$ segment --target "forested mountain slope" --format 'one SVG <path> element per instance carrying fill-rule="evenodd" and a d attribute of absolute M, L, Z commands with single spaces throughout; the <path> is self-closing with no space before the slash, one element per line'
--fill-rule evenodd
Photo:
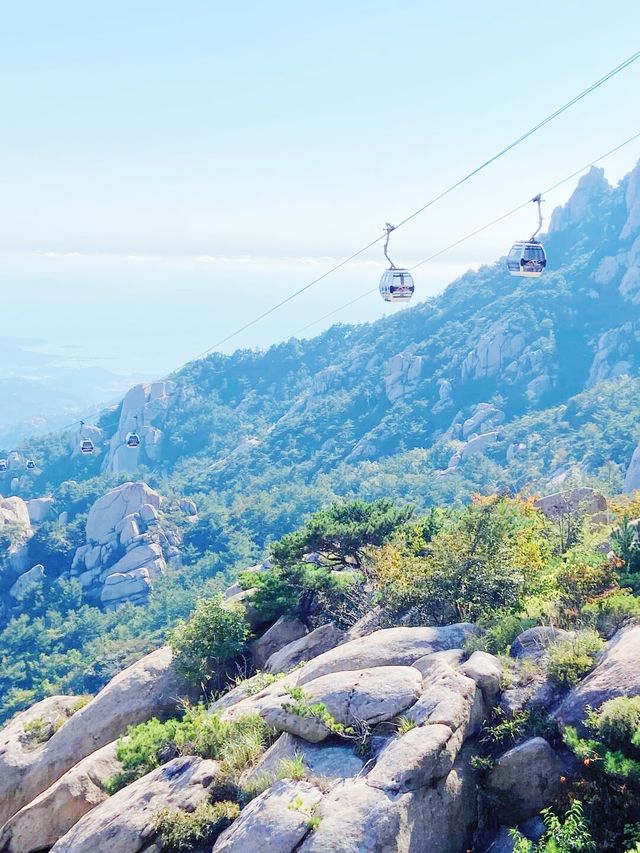
<path fill-rule="evenodd" d="M 567 205 L 554 211 L 545 241 L 549 268 L 539 281 L 509 277 L 503 259 L 460 277 L 440 296 L 380 321 L 356 326 L 338 325 L 310 341 L 293 339 L 263 352 L 242 350 L 228 356 L 216 354 L 187 365 L 157 395 L 134 388 L 121 408 L 105 414 L 100 423 L 104 454 L 89 461 L 70 457 L 67 442 L 43 442 L 41 475 L 35 481 L 23 479 L 20 492 L 36 494 L 71 477 L 78 480 L 103 472 L 139 471 L 139 465 L 156 483 L 191 496 L 236 515 L 241 505 L 248 510 L 247 527 L 258 543 L 289 528 L 292 517 L 317 506 L 331 494 L 392 495 L 423 504 L 466 498 L 473 490 L 487 487 L 537 488 L 569 477 L 604 481 L 620 490 L 640 433 L 635 425 L 640 393 L 637 375 L 640 358 L 640 165 L 615 188 L 596 167 L 583 177 Z M 122 442 L 136 415 L 144 433 L 141 454 L 125 451 Z M 280 510 L 268 505 L 276 489 Z"/>
<path fill-rule="evenodd" d="M 583 177 L 568 204 L 554 212 L 545 241 L 550 267 L 539 280 L 510 278 L 503 259 L 454 281 L 441 296 L 371 324 L 333 327 L 310 341 L 291 340 L 266 350 L 216 354 L 187 365 L 170 379 L 132 388 L 121 403 L 84 430 L 95 441 L 96 453 L 85 458 L 79 451 L 79 433 L 53 434 L 13 453 L 5 449 L 10 468 L 0 478 L 0 712 L 5 715 L 54 690 L 95 690 L 120 667 L 161 642 L 170 626 L 190 612 L 197 597 L 221 588 L 237 571 L 268 556 L 270 543 L 298 527 L 309 514 L 337 499 L 390 499 L 423 512 L 431 506 L 466 503 L 474 492 L 518 491 L 545 492 L 580 482 L 613 494 L 640 487 L 640 454 L 631 459 L 640 439 L 640 165 L 615 188 L 597 168 Z M 135 427 L 142 438 L 139 449 L 126 448 L 126 434 Z M 34 456 L 36 469 L 26 471 L 26 456 Z M 119 487 L 132 479 L 147 485 Z"/>

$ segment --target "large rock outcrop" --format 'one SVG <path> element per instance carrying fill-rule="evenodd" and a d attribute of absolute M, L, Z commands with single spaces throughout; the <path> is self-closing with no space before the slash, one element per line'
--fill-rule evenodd
<path fill-rule="evenodd" d="M 415 354 L 415 346 L 394 356 L 385 364 L 384 373 L 385 390 L 388 400 L 392 403 L 412 392 L 418 385 L 422 371 L 423 361 L 422 357 Z"/>
<path fill-rule="evenodd" d="M 90 509 L 86 525 L 86 544 L 77 549 L 69 575 L 79 580 L 88 599 L 99 603 L 107 609 L 112 609 L 126 601 L 137 603 L 146 602 L 154 581 L 165 571 L 167 563 L 180 565 L 179 539 L 174 532 L 162 530 L 159 519 L 160 496 L 144 482 L 122 484 L 99 498 Z"/>
<path fill-rule="evenodd" d="M 283 780 L 276 783 L 249 804 L 242 812 L 240 816 L 218 839 L 213 848 L 214 853 L 254 853 L 258 849 L 280 853 L 293 853 L 309 831 L 309 823 L 322 797 L 322 793 L 318 787 L 305 781 L 297 782 Z"/>
<path fill-rule="evenodd" d="M 50 496 L 35 498 L 26 501 L 30 522 L 33 524 L 39 524 L 47 520 L 52 516 L 54 504 L 54 498 Z"/>
<path fill-rule="evenodd" d="M 53 697 L 20 714 L 2 730 L 0 744 L 0 827 L 21 808 L 43 792 L 79 761 L 124 734 L 128 726 L 143 722 L 154 716 L 162 718 L 175 713 L 181 697 L 188 695 L 188 689 L 173 667 L 171 650 L 167 646 L 148 655 L 113 678 L 87 705 L 76 712 L 45 742 L 32 747 L 24 736 L 25 725 L 34 719 L 55 712 L 59 719 L 78 699 L 73 697 Z"/>
<path fill-rule="evenodd" d="M 473 775 L 468 766 L 468 756 L 462 755 L 450 772 L 439 781 L 432 780 L 416 790 L 400 793 L 369 785 L 366 778 L 349 780 L 335 787 L 324 797 L 317 810 L 318 826 L 313 832 L 309 832 L 298 850 L 303 853 L 401 853 L 459 853 L 469 848 L 477 818 L 477 800 Z"/>
<path fill-rule="evenodd" d="M 52 853 L 134 853 L 162 848 L 158 846 L 148 847 L 154 836 L 153 825 L 154 817 L 161 808 L 166 807 L 191 811 L 203 800 L 218 774 L 218 763 L 197 757 L 180 757 L 156 769 L 106 800 L 87 814 L 51 848 Z"/>
<path fill-rule="evenodd" d="M 640 490 L 640 444 L 635 449 L 627 468 L 625 476 L 624 489 L 625 493 L 630 494 L 637 490 Z"/>
<path fill-rule="evenodd" d="M 26 528 L 30 528 L 30 518 L 27 505 L 22 498 L 16 496 L 4 498 L 0 494 L 0 528 L 4 525 L 18 525 Z"/>
<path fill-rule="evenodd" d="M 316 775 L 325 777 L 324 792 L 302 834 L 281 840 L 274 833 L 277 822 L 265 807 L 265 831 L 272 844 L 281 843 L 282 849 L 329 853 L 402 850 L 406 853 L 459 853 L 469 845 L 477 819 L 477 793 L 464 744 L 476 731 L 500 689 L 501 666 L 495 657 L 477 651 L 460 670 L 463 653 L 455 648 L 469 631 L 469 626 L 460 625 L 442 629 L 409 628 L 385 629 L 341 645 L 321 655 L 254 696 L 246 698 L 240 693 L 221 713 L 232 720 L 256 712 L 284 733 L 246 777 L 248 783 L 275 776 L 282 760 L 299 755 L 309 769 L 311 784 Z M 347 742 L 336 742 L 328 728 L 316 717 L 297 714 L 291 706 L 294 701 L 288 690 L 297 684 L 309 704 L 321 703 L 336 721 L 356 732 L 379 723 L 388 728 L 372 739 L 373 757 L 362 767 Z M 234 837 L 234 826 L 245 840 L 250 825 L 254 839 L 263 838 L 260 811 L 252 803 L 214 849 L 231 850 L 222 844 Z M 393 720 L 406 719 L 408 730 L 398 736 Z M 369 664 L 355 669 L 354 662 Z M 268 803 L 268 792 L 261 797 Z"/>
<path fill-rule="evenodd" d="M 95 751 L 69 770 L 50 787 L 21 809 L 5 824 L 0 834 L 0 852 L 5 853 L 32 853 L 49 848 L 64 835 L 86 814 L 107 799 L 105 783 L 122 768 L 116 756 L 116 742 Z"/>
<path fill-rule="evenodd" d="M 134 471 L 142 464 L 157 462 L 161 458 L 163 434 L 161 427 L 175 396 L 175 384 L 169 380 L 160 380 L 154 383 L 137 385 L 130 389 L 123 401 L 117 430 L 110 440 L 108 452 L 104 461 L 104 468 L 113 472 Z M 135 448 L 127 446 L 127 436 L 134 431 L 139 435 L 140 445 Z"/>
<path fill-rule="evenodd" d="M 326 623 L 275 652 L 267 659 L 265 667 L 268 672 L 275 673 L 287 672 L 297 666 L 341 644 L 346 639 L 346 635 L 332 623 Z"/>
<path fill-rule="evenodd" d="M 560 232 L 577 224 L 581 225 L 595 216 L 602 201 L 602 197 L 610 192 L 611 188 L 604 174 L 604 168 L 592 166 L 590 170 L 579 179 L 577 186 L 566 204 L 560 207 L 555 208 L 552 214 L 548 234 Z"/>
<path fill-rule="evenodd" d="M 553 804 L 561 794 L 563 767 L 557 755 L 547 741 L 540 737 L 535 737 L 511 749 L 501 756 L 488 774 L 487 789 L 491 797 L 495 817 L 500 821 L 511 825 L 516 824 L 539 813 L 541 809 Z"/>
<path fill-rule="evenodd" d="M 466 638 L 477 629 L 467 622 L 443 627 L 418 627 L 412 628 L 396 627 L 378 630 L 371 634 L 340 645 L 322 654 L 305 664 L 298 672 L 298 683 L 302 685 L 320 676 L 345 670 L 355 670 L 386 665 L 409 666 L 421 657 L 432 652 L 463 647 Z"/>
<path fill-rule="evenodd" d="M 561 725 L 580 726 L 585 720 L 588 708 L 598 709 L 605 701 L 622 696 L 633 696 L 640 695 L 640 625 L 631 625 L 618 632 L 606 646 L 595 669 L 569 693 L 556 714 Z"/>

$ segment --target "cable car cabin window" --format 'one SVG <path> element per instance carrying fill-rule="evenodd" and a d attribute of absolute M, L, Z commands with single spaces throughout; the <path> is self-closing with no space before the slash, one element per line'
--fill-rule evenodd
<path fill-rule="evenodd" d="M 542 262 L 545 260 L 545 256 L 543 248 L 539 245 L 535 246 L 531 245 L 526 245 L 523 255 L 524 259 L 527 260 Z"/>

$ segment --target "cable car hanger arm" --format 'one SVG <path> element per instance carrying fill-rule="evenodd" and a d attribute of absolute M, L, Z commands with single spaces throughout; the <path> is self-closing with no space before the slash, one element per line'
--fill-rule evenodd
<path fill-rule="evenodd" d="M 531 201 L 537 203 L 538 209 L 538 214 L 539 222 L 538 227 L 531 237 L 530 242 L 534 241 L 541 229 L 543 224 L 543 218 L 541 208 L 541 204 L 543 200 L 539 192 Z"/>
<path fill-rule="evenodd" d="M 386 226 L 386 237 L 384 245 L 384 254 L 390 266 L 389 269 L 396 269 L 395 265 L 391 259 L 388 254 L 388 248 L 389 238 L 392 231 L 395 230 L 395 226 L 394 226 L 387 222 L 385 228 Z"/>

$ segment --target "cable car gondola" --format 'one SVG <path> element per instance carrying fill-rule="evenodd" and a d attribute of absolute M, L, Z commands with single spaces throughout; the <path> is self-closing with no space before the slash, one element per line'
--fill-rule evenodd
<path fill-rule="evenodd" d="M 0 458 L 0 472 L 6 472 L 8 469 L 8 462 L 6 458 L 2 458 L 1 460 Z"/>
<path fill-rule="evenodd" d="M 381 278 L 379 287 L 382 298 L 388 302 L 409 302 L 414 294 L 415 286 L 411 275 L 408 269 L 404 268 L 397 268 L 389 257 L 387 252 L 390 233 L 396 228 L 389 223 L 386 223 L 386 228 L 387 234 L 384 247 L 384 253 L 390 265 L 384 272 Z"/>
<path fill-rule="evenodd" d="M 36 467 L 35 461 L 32 459 L 28 459 L 26 462 L 26 469 L 29 470 L 34 470 Z"/>
<path fill-rule="evenodd" d="M 95 450 L 93 441 L 91 439 L 82 437 L 82 431 L 84 427 L 84 421 L 80 421 L 80 450 L 82 454 L 88 455 L 93 454 L 94 450 Z"/>
<path fill-rule="evenodd" d="M 539 194 L 531 200 L 538 205 L 538 212 L 539 222 L 538 227 L 532 236 L 528 241 L 517 241 L 511 249 L 507 258 L 507 264 L 510 275 L 515 276 L 536 278 L 542 275 L 547 263 L 546 255 L 543 245 L 535 238 L 541 229 L 543 221 L 541 209 L 541 195 Z"/>
<path fill-rule="evenodd" d="M 127 435 L 126 439 L 126 443 L 127 447 L 137 449 L 140 445 L 140 438 L 137 431 L 138 429 L 138 416 L 135 416 L 135 425 L 134 430 Z"/>

